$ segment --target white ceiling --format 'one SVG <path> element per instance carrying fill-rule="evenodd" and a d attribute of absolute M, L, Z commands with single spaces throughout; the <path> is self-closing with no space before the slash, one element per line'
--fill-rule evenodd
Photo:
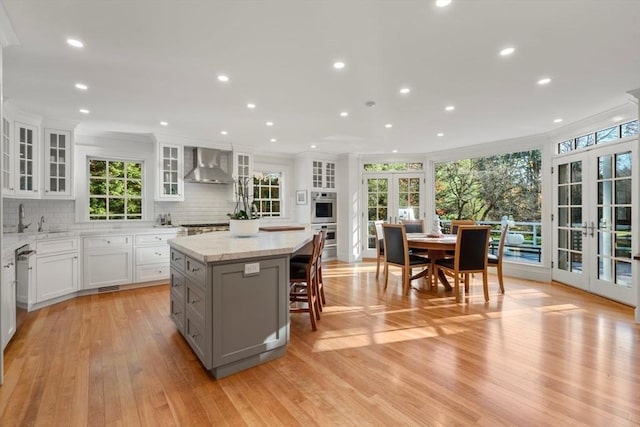
<path fill-rule="evenodd" d="M 448 8 L 436 8 L 434 0 L 268 0 L 198 0 L 91 0 L 73 1 L 1 0 L 20 43 L 4 50 L 5 97 L 21 108 L 48 117 L 81 121 L 79 129 L 127 132 L 150 132 L 203 139 L 266 151 L 289 153 L 309 151 L 312 143 L 322 152 L 412 153 L 425 152 L 547 132 L 558 127 L 628 102 L 626 91 L 640 88 L 640 0 L 454 0 Z M 65 43 L 68 36 L 83 40 L 85 48 L 76 50 Z M 513 45 L 517 51 L 509 57 L 498 56 L 499 49 Z M 338 72 L 331 66 L 335 60 L 343 60 L 347 66 Z M 547 75 L 553 79 L 549 85 L 539 86 L 536 82 Z M 85 93 L 74 88 L 76 81 L 88 84 Z M 230 83 L 217 82 L 217 74 L 228 74 Z M 405 85 L 413 90 L 406 97 L 397 92 Z M 92 110 L 88 117 L 78 112 L 80 107 Z M 258 105 L 254 111 L 246 109 L 247 101 Z M 371 99 L 377 103 L 372 109 L 363 104 Z M 457 107 L 452 113 L 443 110 L 448 104 Z M 346 119 L 338 115 L 343 109 L 351 113 Z M 553 124 L 555 118 L 564 118 L 562 124 Z"/>

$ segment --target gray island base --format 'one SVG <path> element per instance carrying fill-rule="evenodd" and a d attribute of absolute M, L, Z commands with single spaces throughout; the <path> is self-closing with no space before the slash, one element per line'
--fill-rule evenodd
<path fill-rule="evenodd" d="M 313 233 L 309 228 L 302 231 L 288 231 L 273 233 L 259 233 L 257 237 L 243 238 L 232 237 L 228 232 L 218 232 L 178 238 L 169 240 L 171 265 L 170 282 L 170 314 L 175 324 L 203 365 L 216 378 L 221 378 L 284 355 L 289 336 L 289 262 L 291 254 L 312 240 Z"/>

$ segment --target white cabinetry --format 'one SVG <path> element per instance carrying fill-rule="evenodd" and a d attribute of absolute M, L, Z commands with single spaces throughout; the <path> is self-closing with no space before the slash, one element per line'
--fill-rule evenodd
<path fill-rule="evenodd" d="M 75 292 L 79 289 L 78 282 L 79 271 L 78 254 L 79 239 L 75 237 L 70 238 L 66 238 L 41 240 L 36 242 L 35 289 L 35 302 L 39 303 Z"/>
<path fill-rule="evenodd" d="M 39 127 L 15 121 L 15 127 L 14 125 L 15 157 L 14 169 L 15 173 L 15 186 L 14 195 L 26 198 L 35 198 L 39 197 L 39 176 L 38 172 L 40 165 L 38 161 L 38 149 L 39 145 L 38 136 Z"/>
<path fill-rule="evenodd" d="M 2 257 L 3 280 L 0 292 L 0 296 L 2 319 L 1 326 L 2 324 L 1 337 L 2 351 L 16 331 L 16 287 L 15 272 L 14 255 L 13 251 L 9 251 L 6 255 Z"/>
<path fill-rule="evenodd" d="M 13 146 L 11 138 L 12 132 L 10 122 L 3 116 L 2 144 L 2 195 L 12 195 L 14 192 L 14 183 Z"/>
<path fill-rule="evenodd" d="M 133 281 L 133 240 L 131 235 L 106 235 L 86 237 L 83 240 L 83 288 L 88 289 L 132 283 Z"/>
<path fill-rule="evenodd" d="M 184 201 L 183 161 L 184 149 L 182 145 L 174 144 L 158 143 L 157 147 L 158 153 L 158 176 L 156 194 L 156 200 L 161 201 Z"/>
<path fill-rule="evenodd" d="M 312 187 L 320 189 L 335 189 L 336 185 L 336 166 L 335 162 L 324 161 L 320 160 L 312 160 Z"/>
<path fill-rule="evenodd" d="M 72 188 L 71 170 L 72 160 L 72 135 L 70 131 L 61 130 L 45 129 L 44 134 L 44 192 L 43 197 L 48 198 L 69 198 L 73 195 Z"/>
<path fill-rule="evenodd" d="M 165 232 L 159 232 L 151 234 L 137 234 L 135 237 L 135 282 L 143 282 L 169 279 L 170 264 L 168 239 L 176 237 L 179 234 L 174 230 L 169 230 Z"/>

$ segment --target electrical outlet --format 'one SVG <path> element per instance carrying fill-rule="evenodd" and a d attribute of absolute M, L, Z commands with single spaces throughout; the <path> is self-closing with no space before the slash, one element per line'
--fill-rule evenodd
<path fill-rule="evenodd" d="M 245 275 L 249 275 L 258 274 L 260 271 L 260 264 L 261 263 L 258 262 L 254 263 L 244 264 L 244 273 Z"/>

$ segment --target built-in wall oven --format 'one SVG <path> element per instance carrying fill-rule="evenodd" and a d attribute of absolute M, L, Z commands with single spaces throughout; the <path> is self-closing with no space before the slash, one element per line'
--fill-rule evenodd
<path fill-rule="evenodd" d="M 315 224 L 320 223 L 337 223 L 337 194 L 334 192 L 310 192 L 311 206 L 311 222 Z"/>
<path fill-rule="evenodd" d="M 323 260 L 333 259 L 337 258 L 337 226 L 334 224 L 328 224 L 324 225 L 316 224 L 317 225 L 312 225 L 312 229 L 317 232 L 325 229 L 327 233 L 323 252 L 322 256 Z"/>

